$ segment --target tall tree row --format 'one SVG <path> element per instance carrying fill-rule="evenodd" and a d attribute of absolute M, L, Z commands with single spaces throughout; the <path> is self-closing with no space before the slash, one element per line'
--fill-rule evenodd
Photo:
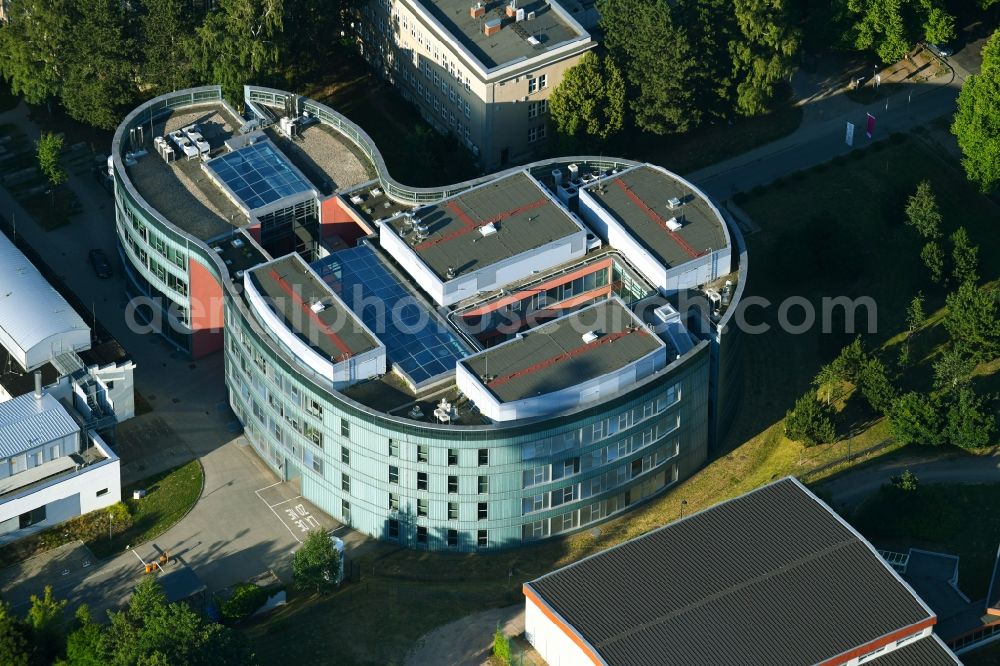
<path fill-rule="evenodd" d="M 210 12 L 195 10 L 188 0 L 138 0 L 129 4 L 113 0 L 19 0 L 11 3 L 8 23 L 0 25 L 0 76 L 7 80 L 13 92 L 32 104 L 60 103 L 71 117 L 96 127 L 112 130 L 138 98 L 145 98 L 198 84 L 220 83 L 231 100 L 241 100 L 241 87 L 248 82 L 270 83 L 282 80 L 287 70 L 302 72 L 325 64 L 339 42 L 344 17 L 363 0 L 218 0 Z"/>

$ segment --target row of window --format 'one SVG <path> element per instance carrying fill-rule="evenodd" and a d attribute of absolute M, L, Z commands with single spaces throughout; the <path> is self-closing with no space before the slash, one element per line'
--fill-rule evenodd
<path fill-rule="evenodd" d="M 537 126 L 530 127 L 528 130 L 528 142 L 532 143 L 546 139 L 546 125 L 542 124 Z"/>
<path fill-rule="evenodd" d="M 416 474 L 416 490 L 429 491 L 429 476 L 427 472 L 419 471 Z M 395 485 L 402 485 L 400 482 L 400 470 L 398 466 L 394 465 L 388 465 L 388 483 Z M 446 487 L 449 494 L 456 494 L 460 492 L 459 487 L 459 476 L 455 475 L 448 475 Z M 485 475 L 479 475 L 477 479 L 476 493 L 481 494 L 487 494 L 489 491 L 489 477 Z"/>
<path fill-rule="evenodd" d="M 387 535 L 389 539 L 396 541 L 400 540 L 400 521 L 396 519 L 389 519 L 387 526 Z M 489 547 L 489 541 L 488 530 L 484 529 L 476 530 L 476 547 L 481 549 Z M 416 543 L 419 545 L 428 545 L 428 530 L 426 526 L 417 526 L 415 534 Z M 448 529 L 446 533 L 446 540 L 447 546 L 453 548 L 459 546 L 459 531 L 455 529 Z"/>
<path fill-rule="evenodd" d="M 446 515 L 448 520 L 459 520 L 459 502 L 447 502 L 447 506 Z M 429 499 L 417 499 L 416 514 L 419 517 L 427 517 L 429 514 Z M 390 492 L 388 495 L 388 509 L 392 512 L 400 512 L 400 498 L 399 494 Z M 477 520 L 488 520 L 489 516 L 488 502 L 477 502 Z M 350 484 L 349 477 L 345 476 L 347 488 L 342 488 L 345 492 L 349 492 Z"/>

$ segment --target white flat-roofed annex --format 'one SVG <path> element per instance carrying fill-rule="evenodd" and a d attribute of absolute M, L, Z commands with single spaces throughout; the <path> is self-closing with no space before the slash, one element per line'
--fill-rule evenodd
<path fill-rule="evenodd" d="M 495 421 L 509 421 L 556 413 L 618 392 L 667 366 L 667 345 L 627 308 L 618 297 L 611 297 L 529 330 L 506 342 L 464 359 L 457 364 L 456 379 L 459 390 L 473 401 L 482 413 Z"/>
<path fill-rule="evenodd" d="M 380 223 L 379 242 L 438 305 L 448 306 L 481 293 L 496 290 L 541 271 L 586 255 L 587 229 L 528 172 L 520 171 L 473 188 L 435 204 L 418 209 L 410 215 L 404 213 Z"/>

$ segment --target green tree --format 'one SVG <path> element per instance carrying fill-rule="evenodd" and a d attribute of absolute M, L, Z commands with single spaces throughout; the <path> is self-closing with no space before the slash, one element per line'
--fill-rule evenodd
<path fill-rule="evenodd" d="M 735 16 L 742 35 L 730 42 L 730 50 L 733 62 L 733 78 L 738 82 L 736 88 L 736 109 L 740 114 L 750 116 L 762 114 L 769 110 L 774 97 L 776 84 L 790 77 L 800 47 L 801 33 L 792 15 L 790 3 L 785 0 L 734 0 Z"/>
<path fill-rule="evenodd" d="M 702 121 L 706 118 L 728 119 L 733 113 L 735 86 L 733 79 L 733 64 L 729 45 L 742 38 L 737 24 L 732 0 L 687 0 L 676 4 L 676 15 L 678 23 L 686 28 L 687 41 L 693 54 L 698 54 L 693 67 L 688 73 L 691 78 L 689 83 L 693 91 L 692 103 L 702 116 Z"/>
<path fill-rule="evenodd" d="M 917 476 L 908 469 L 900 475 L 891 477 L 890 482 L 892 488 L 903 491 L 909 492 L 917 490 L 919 487 L 919 480 Z"/>
<path fill-rule="evenodd" d="M 68 175 L 61 162 L 61 154 L 64 142 L 62 136 L 53 134 L 49 132 L 43 132 L 37 143 L 37 157 L 39 168 L 53 187 L 55 187 L 67 181 Z"/>
<path fill-rule="evenodd" d="M 66 643 L 66 662 L 68 666 L 105 666 L 108 662 L 104 651 L 102 630 L 101 626 L 94 622 L 86 605 L 80 605 L 75 614 L 75 628 L 69 633 Z"/>
<path fill-rule="evenodd" d="M 912 27 L 919 26 L 921 38 L 942 43 L 954 38 L 954 18 L 949 15 L 939 0 L 847 0 L 848 9 L 854 14 L 854 24 L 852 30 L 853 41 L 856 47 L 863 50 L 873 50 L 884 63 L 894 62 L 904 57 L 918 37 Z"/>
<path fill-rule="evenodd" d="M 806 446 L 832 442 L 836 440 L 836 435 L 829 409 L 819 401 L 813 391 L 809 391 L 797 400 L 793 408 L 786 413 L 785 420 L 785 434 L 789 439 L 800 442 Z"/>
<path fill-rule="evenodd" d="M 197 31 L 195 64 L 202 79 L 214 81 L 221 85 L 227 99 L 242 107 L 243 91 L 244 84 L 265 82 L 276 76 L 281 52 L 280 46 L 283 28 L 284 0 L 219 0 L 218 10 L 210 13 Z"/>
<path fill-rule="evenodd" d="M 969 357 L 977 363 L 993 359 L 1000 348 L 1000 322 L 997 310 L 997 292 L 994 288 L 978 289 L 972 282 L 963 282 L 954 293 L 948 295 L 946 301 L 947 311 L 943 323 L 951 338 L 956 351 Z"/>
<path fill-rule="evenodd" d="M 28 637 L 28 630 L 20 619 L 11 613 L 9 606 L 5 602 L 0 602 L 0 664 L 7 666 L 28 666 L 30 659 L 30 651 Z"/>
<path fill-rule="evenodd" d="M 860 374 L 859 387 L 862 394 L 873 409 L 878 412 L 884 414 L 888 413 L 896 396 L 896 390 L 882 361 L 877 358 L 871 357 L 864 362 Z"/>
<path fill-rule="evenodd" d="M 679 20 L 674 4 L 668 0 L 597 0 L 605 37 L 605 44 L 616 64 L 622 67 L 629 92 L 630 104 L 635 124 L 639 129 L 656 134 L 665 134 L 683 132 L 698 125 L 702 118 L 702 111 L 697 105 L 692 78 L 697 70 L 699 56 L 693 51 L 686 28 Z"/>
<path fill-rule="evenodd" d="M 297 589 L 315 592 L 327 592 L 335 586 L 339 565 L 339 554 L 328 535 L 322 529 L 311 531 L 294 555 L 292 563 L 293 582 Z"/>
<path fill-rule="evenodd" d="M 57 97 L 61 91 L 67 63 L 67 50 L 71 21 L 68 9 L 68 0 L 25 0 L 10 3 L 9 22 L 0 29 L 0 75 L 9 81 L 13 93 L 22 96 L 29 104 L 44 104 Z"/>
<path fill-rule="evenodd" d="M 846 393 L 844 386 L 846 379 L 844 372 L 843 363 L 838 363 L 836 359 L 833 363 L 823 365 L 811 384 L 817 389 L 818 394 L 828 408 L 832 403 L 842 398 Z"/>
<path fill-rule="evenodd" d="M 938 410 L 938 406 L 933 399 L 926 395 L 914 392 L 909 392 L 898 397 L 893 401 L 889 414 L 889 426 L 890 432 L 895 439 L 904 444 L 912 444 L 937 445 L 943 443 L 943 424 Z"/>
<path fill-rule="evenodd" d="M 861 378 L 861 374 L 868 357 L 860 336 L 858 336 L 849 344 L 843 348 L 834 363 L 839 365 L 839 371 L 845 380 L 853 383 L 858 384 Z"/>
<path fill-rule="evenodd" d="M 112 130 L 119 124 L 124 110 L 132 105 L 136 97 L 135 73 L 136 65 L 129 59 L 135 51 L 135 42 L 125 35 L 125 5 L 118 0 L 69 0 L 72 21 L 66 51 L 67 61 L 65 78 L 61 93 L 61 101 L 68 114 L 75 119 L 98 128 Z"/>
<path fill-rule="evenodd" d="M 295 64 L 304 69 L 309 70 L 325 64 L 325 56 L 331 55 L 338 43 L 341 32 L 345 30 L 344 20 L 352 17 L 354 10 L 359 9 L 364 5 L 364 0 L 295 0 L 285 4 L 283 21 L 284 51 L 284 61 Z"/>
<path fill-rule="evenodd" d="M 907 224 L 915 228 L 920 235 L 927 240 L 936 240 L 941 237 L 940 224 L 942 218 L 936 198 L 931 188 L 930 181 L 924 180 L 919 183 L 916 192 L 908 198 L 906 209 Z"/>
<path fill-rule="evenodd" d="M 193 59 L 197 25 L 191 2 L 187 0 L 140 0 L 142 12 L 139 19 L 141 55 L 139 74 L 143 85 L 149 87 L 150 94 L 157 95 L 190 87 L 199 82 Z"/>
<path fill-rule="evenodd" d="M 983 401 L 969 388 L 964 388 L 958 391 L 957 399 L 953 402 L 948 411 L 946 431 L 945 435 L 949 443 L 962 448 L 981 448 L 989 445 L 996 430 L 996 423 L 994 417 Z"/>
<path fill-rule="evenodd" d="M 240 666 L 253 663 L 253 656 L 241 635 L 226 627 L 207 623 L 184 603 L 167 603 L 163 592 L 155 578 L 146 576 L 138 585 L 126 610 L 109 613 L 110 625 L 104 630 L 103 645 L 108 664 L 116 665 L 164 665 L 183 664 L 193 666 Z"/>
<path fill-rule="evenodd" d="M 46 585 L 42 598 L 32 594 L 30 598 L 31 604 L 27 614 L 25 623 L 31 635 L 31 642 L 34 647 L 36 662 L 46 664 L 53 663 L 63 652 L 66 639 L 66 631 L 65 608 L 68 602 L 64 600 L 57 600 L 53 598 L 51 586 Z"/>
<path fill-rule="evenodd" d="M 955 391 L 968 385 L 976 365 L 975 361 L 971 358 L 954 349 L 948 349 L 941 354 L 933 364 L 934 380 L 934 389 L 944 391 Z"/>
<path fill-rule="evenodd" d="M 220 609 L 222 617 L 229 622 L 238 622 L 244 620 L 256 611 L 267 601 L 268 593 L 266 589 L 252 583 L 245 583 L 237 586 L 233 591 L 232 596 L 223 602 Z"/>
<path fill-rule="evenodd" d="M 550 114 L 559 132 L 568 136 L 582 135 L 605 139 L 621 130 L 624 122 L 625 102 L 625 83 L 621 73 L 611 58 L 604 58 L 603 62 L 592 52 L 586 52 L 577 65 L 567 71 L 558 87 L 552 91 L 549 101 Z"/>
<path fill-rule="evenodd" d="M 958 283 L 966 282 L 977 283 L 979 279 L 978 272 L 978 246 L 972 244 L 964 227 L 960 227 L 949 237 L 952 245 L 953 275 Z"/>
<path fill-rule="evenodd" d="M 926 320 L 926 314 L 924 308 L 924 297 L 922 292 L 918 292 L 911 301 L 907 309 L 906 319 L 909 333 L 913 334 L 925 324 Z"/>
<path fill-rule="evenodd" d="M 930 241 L 926 243 L 921 251 L 921 258 L 928 270 L 932 282 L 939 283 L 943 280 L 944 274 L 944 254 L 939 244 L 935 241 Z"/>
<path fill-rule="evenodd" d="M 982 52 L 983 58 L 980 74 L 971 75 L 965 80 L 958 98 L 958 106 L 951 129 L 957 138 L 963 157 L 962 163 L 968 178 L 979 186 L 983 192 L 992 192 L 1000 182 L 1000 29 L 987 40 Z"/>

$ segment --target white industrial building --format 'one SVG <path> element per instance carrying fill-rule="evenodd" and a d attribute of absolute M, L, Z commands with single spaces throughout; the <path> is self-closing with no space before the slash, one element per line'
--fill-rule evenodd
<path fill-rule="evenodd" d="M 41 376 L 37 375 L 37 387 L 34 392 L 0 403 L 0 544 L 12 541 L 86 513 L 112 505 L 121 499 L 119 458 L 94 430 L 85 431 L 61 403 L 41 388 Z"/>
<path fill-rule="evenodd" d="M 0 342 L 25 371 L 32 371 L 60 354 L 85 350 L 91 347 L 91 329 L 77 313 L 42 276 L 30 262 L 5 235 L 0 234 L 0 296 Z"/>

